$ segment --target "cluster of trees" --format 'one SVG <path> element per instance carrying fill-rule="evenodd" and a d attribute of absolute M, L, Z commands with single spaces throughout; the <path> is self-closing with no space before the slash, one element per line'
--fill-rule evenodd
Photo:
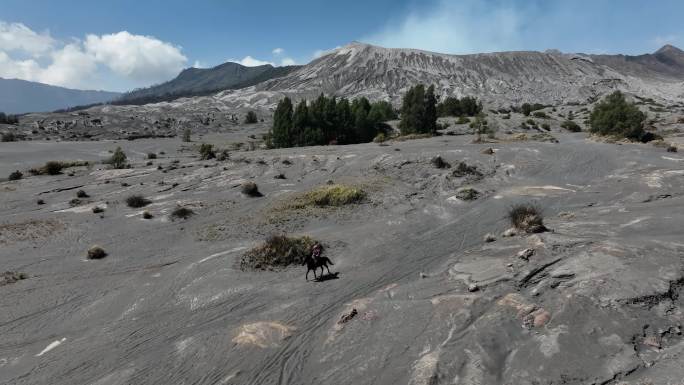
<path fill-rule="evenodd" d="M 616 91 L 597 104 L 589 117 L 590 131 L 600 135 L 607 135 L 621 137 L 633 140 L 644 141 L 652 140 L 653 134 L 647 133 L 643 128 L 643 123 L 647 116 L 634 104 L 627 101 L 625 97 L 620 91 Z"/>
<path fill-rule="evenodd" d="M 17 124 L 19 121 L 17 116 L 15 115 L 8 115 L 3 112 L 0 112 L 0 124 Z"/>
<path fill-rule="evenodd" d="M 365 98 L 355 99 L 351 102 L 344 98 L 339 100 L 321 95 L 310 103 L 303 99 L 294 107 L 291 99 L 287 97 L 280 101 L 274 114 L 272 129 L 267 139 L 267 145 L 275 148 L 332 144 L 348 144 L 369 142 L 373 140 L 375 136 L 386 131 L 387 127 L 382 123 L 397 117 L 390 103 L 383 101 L 371 103 Z"/>
<path fill-rule="evenodd" d="M 481 112 L 483 108 L 481 103 L 475 97 L 463 97 L 461 100 L 456 97 L 448 97 L 437 105 L 438 116 L 442 117 L 447 116 L 456 116 L 460 117 L 467 116 L 476 116 Z"/>
<path fill-rule="evenodd" d="M 402 135 L 417 134 L 434 134 L 437 129 L 437 101 L 434 90 L 434 86 L 431 86 L 426 89 L 424 85 L 420 84 L 410 88 L 404 96 L 402 101 L 400 129 Z"/>

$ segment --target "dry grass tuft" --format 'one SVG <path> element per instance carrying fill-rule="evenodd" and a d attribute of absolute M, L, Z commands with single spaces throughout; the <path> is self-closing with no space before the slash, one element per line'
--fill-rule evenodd
<path fill-rule="evenodd" d="M 304 260 L 310 253 L 315 241 L 308 236 L 296 237 L 289 237 L 285 235 L 272 235 L 266 239 L 263 243 L 248 251 L 241 258 L 239 267 L 243 270 L 268 270 L 281 269 L 291 265 L 303 264 Z"/>

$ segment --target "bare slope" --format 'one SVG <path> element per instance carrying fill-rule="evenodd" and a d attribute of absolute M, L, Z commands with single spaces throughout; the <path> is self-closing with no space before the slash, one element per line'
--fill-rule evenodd
<path fill-rule="evenodd" d="M 0 149 L 17 149 L 13 161 L 20 170 L 37 165 L 39 156 L 49 153 L 93 159 L 108 157 L 107 150 L 121 144 L 133 163 L 132 169 L 76 168 L 71 175 L 29 177 L 15 182 L 1 182 L 0 262 L 5 270 L 27 273 L 29 278 L 0 286 L 0 383 L 17 384 L 277 384 L 520 384 L 668 384 L 684 379 L 682 325 L 684 268 L 681 229 L 684 222 L 682 157 L 650 145 L 633 144 L 615 145 L 589 141 L 581 134 L 556 134 L 561 143 L 509 142 L 471 144 L 472 136 L 446 136 L 380 145 L 372 144 L 231 153 L 230 161 L 200 161 L 177 139 L 81 143 L 30 142 L 0 143 Z M 306 282 L 300 265 L 283 271 L 240 271 L 239 256 L 272 233 L 306 234 L 323 242 L 339 278 L 318 283 Z M 363 186 L 369 194 L 367 202 L 338 209 L 314 209 L 282 213 L 293 197 L 331 181 Z M 511 204 L 535 200 L 543 209 L 549 233 L 501 237 L 509 226 L 504 215 Z M 438 155 L 453 165 L 463 162 L 478 168 L 483 176 L 471 179 L 454 175 L 453 168 L 435 168 L 429 160 Z M 153 202 L 143 209 L 128 208 L 123 201 L 131 194 L 142 194 Z M 264 196 L 255 199 L 240 194 L 241 183 L 255 180 Z M 110 254 L 98 262 L 85 260 L 85 250 L 98 243 Z M 171 220 L 168 215 L 179 204 L 196 212 L 187 220 Z M 482 193 L 474 202 L 456 198 L 458 190 L 469 185 Z M 206 139 L 220 146 L 243 138 L 230 134 Z M 70 202 L 80 188 L 90 195 L 74 206 Z M 153 165 L 147 166 L 146 152 L 159 153 Z M 484 234 L 493 233 L 497 241 L 485 244 Z M 143 219 L 142 210 L 148 210 L 154 218 Z M 106 210 L 94 215 L 94 205 Z M 493 156 L 481 151 L 492 146 Z"/>

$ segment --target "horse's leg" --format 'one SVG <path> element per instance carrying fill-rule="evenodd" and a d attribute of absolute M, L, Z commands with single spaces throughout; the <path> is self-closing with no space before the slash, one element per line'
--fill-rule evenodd
<path fill-rule="evenodd" d="M 332 273 L 331 273 L 327 264 L 328 263 L 324 264 L 324 265 L 327 270 L 329 275 L 332 275 Z"/>
<path fill-rule="evenodd" d="M 307 282 L 308 280 L 308 274 L 310 270 L 311 269 L 307 269 L 306 275 L 305 278 Z"/>
<path fill-rule="evenodd" d="M 323 277 L 324 273 L 324 269 L 322 264 L 321 266 L 319 266 L 321 270 L 321 277 Z"/>

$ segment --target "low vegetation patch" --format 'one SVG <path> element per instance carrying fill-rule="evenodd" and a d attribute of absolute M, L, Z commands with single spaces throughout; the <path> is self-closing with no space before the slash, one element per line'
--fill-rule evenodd
<path fill-rule="evenodd" d="M 181 206 L 178 206 L 172 211 L 170 215 L 172 219 L 187 219 L 191 217 L 191 216 L 195 214 L 194 211 L 189 208 Z"/>
<path fill-rule="evenodd" d="M 437 156 L 431 159 L 431 164 L 435 167 L 439 169 L 450 168 L 451 166 L 448 162 L 444 161 L 442 157 L 441 156 Z"/>
<path fill-rule="evenodd" d="M 478 199 L 481 194 L 478 191 L 471 187 L 465 187 L 457 190 L 456 195 L 457 198 L 464 201 L 470 201 Z"/>
<path fill-rule="evenodd" d="M 22 179 L 23 175 L 24 174 L 17 170 L 9 174 L 8 180 L 13 181 Z"/>
<path fill-rule="evenodd" d="M 315 189 L 305 193 L 301 196 L 296 198 L 292 204 L 294 208 L 299 208 L 315 206 L 316 207 L 330 207 L 328 206 L 338 207 L 350 204 L 359 203 L 365 199 L 367 195 L 362 189 L 350 186 L 337 184 L 333 184 L 319 187 Z"/>
<path fill-rule="evenodd" d="M 533 203 L 523 203 L 521 204 L 517 204 L 511 207 L 508 212 L 508 217 L 511 223 L 516 229 L 529 233 L 539 233 L 547 230 L 543 223 L 543 217 L 541 209 Z"/>
<path fill-rule="evenodd" d="M 561 127 L 571 132 L 581 132 L 581 128 L 578 124 L 571 120 L 565 120 L 561 125 Z"/>
<path fill-rule="evenodd" d="M 83 190 L 78 190 L 76 194 L 77 197 L 80 198 L 87 198 L 90 196 Z"/>
<path fill-rule="evenodd" d="M 469 176 L 478 177 L 482 177 L 483 175 L 475 166 L 471 166 L 463 162 L 459 162 L 455 167 L 451 174 L 455 177 L 465 177 Z"/>
<path fill-rule="evenodd" d="M 310 254 L 315 241 L 308 236 L 296 237 L 289 237 L 285 235 L 272 235 L 266 239 L 263 243 L 248 251 L 241 258 L 239 267 L 243 270 L 270 270 L 281 269 L 293 265 L 301 265 Z"/>
<path fill-rule="evenodd" d="M 101 259 L 106 258 L 107 254 L 103 248 L 99 246 L 94 246 L 87 250 L 87 258 L 90 259 Z"/>
<path fill-rule="evenodd" d="M 126 203 L 129 207 L 134 208 L 141 208 L 146 206 L 150 204 L 151 202 L 150 200 L 141 195 L 132 195 L 126 198 Z"/>
<path fill-rule="evenodd" d="M 0 286 L 2 286 L 18 282 L 18 281 L 23 280 L 28 278 L 28 274 L 22 272 L 8 271 L 7 271 L 1 274 L 0 275 Z"/>
<path fill-rule="evenodd" d="M 213 146 L 213 145 L 205 143 L 202 143 L 199 148 L 200 158 L 201 160 L 205 160 L 214 159 L 216 156 Z"/>
<path fill-rule="evenodd" d="M 153 215 L 147 210 L 142 213 L 142 217 L 145 219 L 152 219 L 153 217 Z"/>

